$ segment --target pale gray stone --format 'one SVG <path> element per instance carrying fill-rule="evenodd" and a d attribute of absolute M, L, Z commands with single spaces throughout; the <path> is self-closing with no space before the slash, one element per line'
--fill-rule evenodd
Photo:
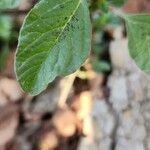
<path fill-rule="evenodd" d="M 143 143 L 138 141 L 130 140 L 123 138 L 119 138 L 117 141 L 117 143 L 116 150 L 145 150 L 144 145 Z"/>
<path fill-rule="evenodd" d="M 118 112 L 124 109 L 128 106 L 128 100 L 127 85 L 126 78 L 125 80 L 124 76 L 111 76 L 108 82 L 108 85 L 110 89 L 110 96 L 109 100 L 112 104 L 114 109 L 118 111 Z"/>

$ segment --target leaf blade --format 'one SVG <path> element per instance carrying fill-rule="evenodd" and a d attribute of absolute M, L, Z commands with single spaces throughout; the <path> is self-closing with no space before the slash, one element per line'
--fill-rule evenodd
<path fill-rule="evenodd" d="M 76 0 L 78 1 L 70 0 L 58 0 L 54 1 L 50 0 L 43 0 L 33 8 L 25 20 L 23 27 L 20 33 L 20 38 L 16 55 L 15 67 L 17 78 L 20 83 L 22 87 L 26 92 L 29 92 L 33 95 L 37 95 L 47 87 L 48 83 L 52 81 L 57 76 L 62 76 L 67 75 L 74 72 L 85 60 L 88 54 L 89 54 L 90 44 L 91 28 L 87 4 L 85 0 Z"/>
<path fill-rule="evenodd" d="M 125 18 L 127 23 L 128 37 L 129 41 L 128 43 L 131 57 L 133 58 L 136 63 L 144 72 L 149 73 L 150 73 L 150 24 L 150 15 L 148 14 L 139 14 L 135 15 L 127 15 Z"/>

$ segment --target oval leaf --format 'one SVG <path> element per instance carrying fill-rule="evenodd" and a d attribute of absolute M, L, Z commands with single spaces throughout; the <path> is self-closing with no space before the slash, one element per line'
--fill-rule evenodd
<path fill-rule="evenodd" d="M 140 68 L 145 72 L 148 73 L 150 73 L 150 14 L 142 14 L 140 15 L 129 15 L 125 17 L 127 23 L 128 37 L 129 41 L 128 43 L 130 51 L 130 53 L 132 57 Z"/>
<path fill-rule="evenodd" d="M 53 81 L 56 76 L 64 76 L 72 73 L 78 69 L 86 59 L 89 53 L 91 42 L 91 27 L 89 15 L 88 8 L 86 0 L 41 0 L 31 11 L 26 18 L 20 34 L 18 47 L 17 50 L 15 64 L 17 78 L 20 83 L 22 88 L 27 92 L 31 93 L 33 95 L 37 95 L 46 88 L 49 82 Z"/>

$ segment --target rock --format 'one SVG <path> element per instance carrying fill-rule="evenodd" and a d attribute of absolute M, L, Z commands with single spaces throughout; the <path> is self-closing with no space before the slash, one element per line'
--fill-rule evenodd
<path fill-rule="evenodd" d="M 126 77 L 127 81 L 126 80 L 127 84 L 126 86 L 128 87 L 128 98 L 137 102 L 144 101 L 145 99 L 145 90 L 144 92 L 145 88 L 144 90 L 143 80 L 142 82 L 143 75 L 141 71 L 137 71 L 137 72 L 130 74 Z"/>
<path fill-rule="evenodd" d="M 144 145 L 143 143 L 135 140 L 130 140 L 123 138 L 120 137 L 117 139 L 118 143 L 116 147 L 116 150 L 134 150 L 132 149 L 137 150 L 145 150 Z"/>
<path fill-rule="evenodd" d="M 110 89 L 110 95 L 109 100 L 112 104 L 114 109 L 119 112 L 119 111 L 123 110 L 128 106 L 129 102 L 128 95 L 127 82 L 123 75 L 121 75 L 113 73 L 111 77 L 110 77 L 108 82 L 108 86 Z"/>
<path fill-rule="evenodd" d="M 89 115 L 87 123 L 86 122 L 85 126 L 89 126 L 90 132 L 86 132 L 89 134 L 86 134 L 86 138 L 82 138 L 79 145 L 79 150 L 85 149 L 86 150 L 90 149 L 95 150 L 103 149 L 104 150 L 110 150 L 112 143 L 112 136 L 114 128 L 115 122 L 114 114 L 111 111 L 111 109 L 104 100 L 95 99 L 93 102 L 93 105 L 91 113 Z M 89 131 L 88 129 L 87 131 Z"/>
<path fill-rule="evenodd" d="M 117 136 L 118 138 L 123 137 L 137 141 L 141 142 L 145 139 L 146 135 L 146 131 L 145 129 L 143 117 L 141 116 L 140 112 L 136 113 L 135 111 L 134 113 L 134 107 L 133 109 L 127 110 L 121 114 L 120 115 L 120 121 L 117 131 Z"/>
<path fill-rule="evenodd" d="M 150 149 L 150 101 L 149 98 L 146 102 L 145 100 L 141 107 L 141 112 L 145 122 L 146 133 L 146 137 L 145 140 L 146 146 L 148 150 Z"/>
<path fill-rule="evenodd" d="M 93 121 L 95 132 L 97 137 L 102 138 L 107 136 L 111 136 L 114 126 L 115 122 L 114 124 L 115 118 L 114 120 L 114 115 L 111 111 L 111 109 L 109 105 L 108 106 L 106 102 L 104 101 L 106 100 L 95 100 L 93 106 L 92 115 Z"/>
<path fill-rule="evenodd" d="M 112 62 L 114 66 L 114 69 L 110 77 L 109 76 L 108 84 L 110 91 L 110 96 L 108 100 L 112 105 L 114 111 L 116 112 L 115 115 L 118 121 L 115 127 L 113 139 L 113 142 L 115 146 L 114 150 L 133 150 L 131 149 L 140 150 L 145 150 L 145 148 L 149 149 L 149 141 L 150 133 L 149 135 L 150 128 L 149 130 L 150 123 L 149 118 L 150 120 L 150 108 L 149 101 L 150 97 L 149 93 L 150 89 L 149 85 L 150 81 L 150 77 L 149 76 L 144 74 L 135 64 L 131 59 L 129 56 L 128 52 L 127 43 L 123 40 L 120 39 L 119 43 L 117 46 L 118 39 L 112 43 L 110 47 L 110 51 Z M 119 52 L 119 48 L 121 50 L 123 49 L 124 51 Z"/>
<path fill-rule="evenodd" d="M 126 39 L 118 39 L 116 40 L 112 42 L 111 41 L 110 48 L 110 53 L 112 64 L 114 68 L 114 69 L 118 70 L 122 70 L 123 71 L 129 69 L 127 70 L 132 70 L 133 67 L 132 67 L 134 64 L 132 60 L 130 58 L 128 50 L 128 40 Z"/>
<path fill-rule="evenodd" d="M 106 138 L 101 140 L 97 150 L 110 150 L 112 146 L 112 139 L 108 137 Z"/>
<path fill-rule="evenodd" d="M 88 138 L 81 138 L 80 142 L 79 143 L 78 150 L 98 150 L 94 142 L 89 140 Z"/>
<path fill-rule="evenodd" d="M 149 136 L 146 140 L 146 146 L 148 150 L 150 149 L 150 138 Z"/>

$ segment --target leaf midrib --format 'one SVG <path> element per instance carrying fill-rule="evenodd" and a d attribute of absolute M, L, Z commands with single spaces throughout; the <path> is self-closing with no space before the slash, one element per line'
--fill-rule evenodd
<path fill-rule="evenodd" d="M 64 26 L 62 30 L 56 39 L 54 43 L 54 47 L 53 45 L 50 49 L 53 49 L 59 40 L 59 39 L 65 30 L 65 28 L 66 28 L 68 24 L 72 19 L 79 7 L 82 2 L 81 1 L 83 0 L 79 0 L 79 1 L 76 8 L 75 9 L 72 14 L 69 18 L 65 25 Z M 35 89 L 37 79 L 38 75 L 37 75 L 35 80 L 35 84 L 34 82 L 32 90 Z M 46 62 L 44 61 L 40 66 L 39 69 L 40 68 L 38 72 L 40 72 L 42 67 L 40 67 L 44 65 L 43 64 Z M 45 56 L 45 60 L 50 56 L 48 54 L 46 58 Z M 57 57 L 57 59 L 58 59 L 58 58 Z"/>

